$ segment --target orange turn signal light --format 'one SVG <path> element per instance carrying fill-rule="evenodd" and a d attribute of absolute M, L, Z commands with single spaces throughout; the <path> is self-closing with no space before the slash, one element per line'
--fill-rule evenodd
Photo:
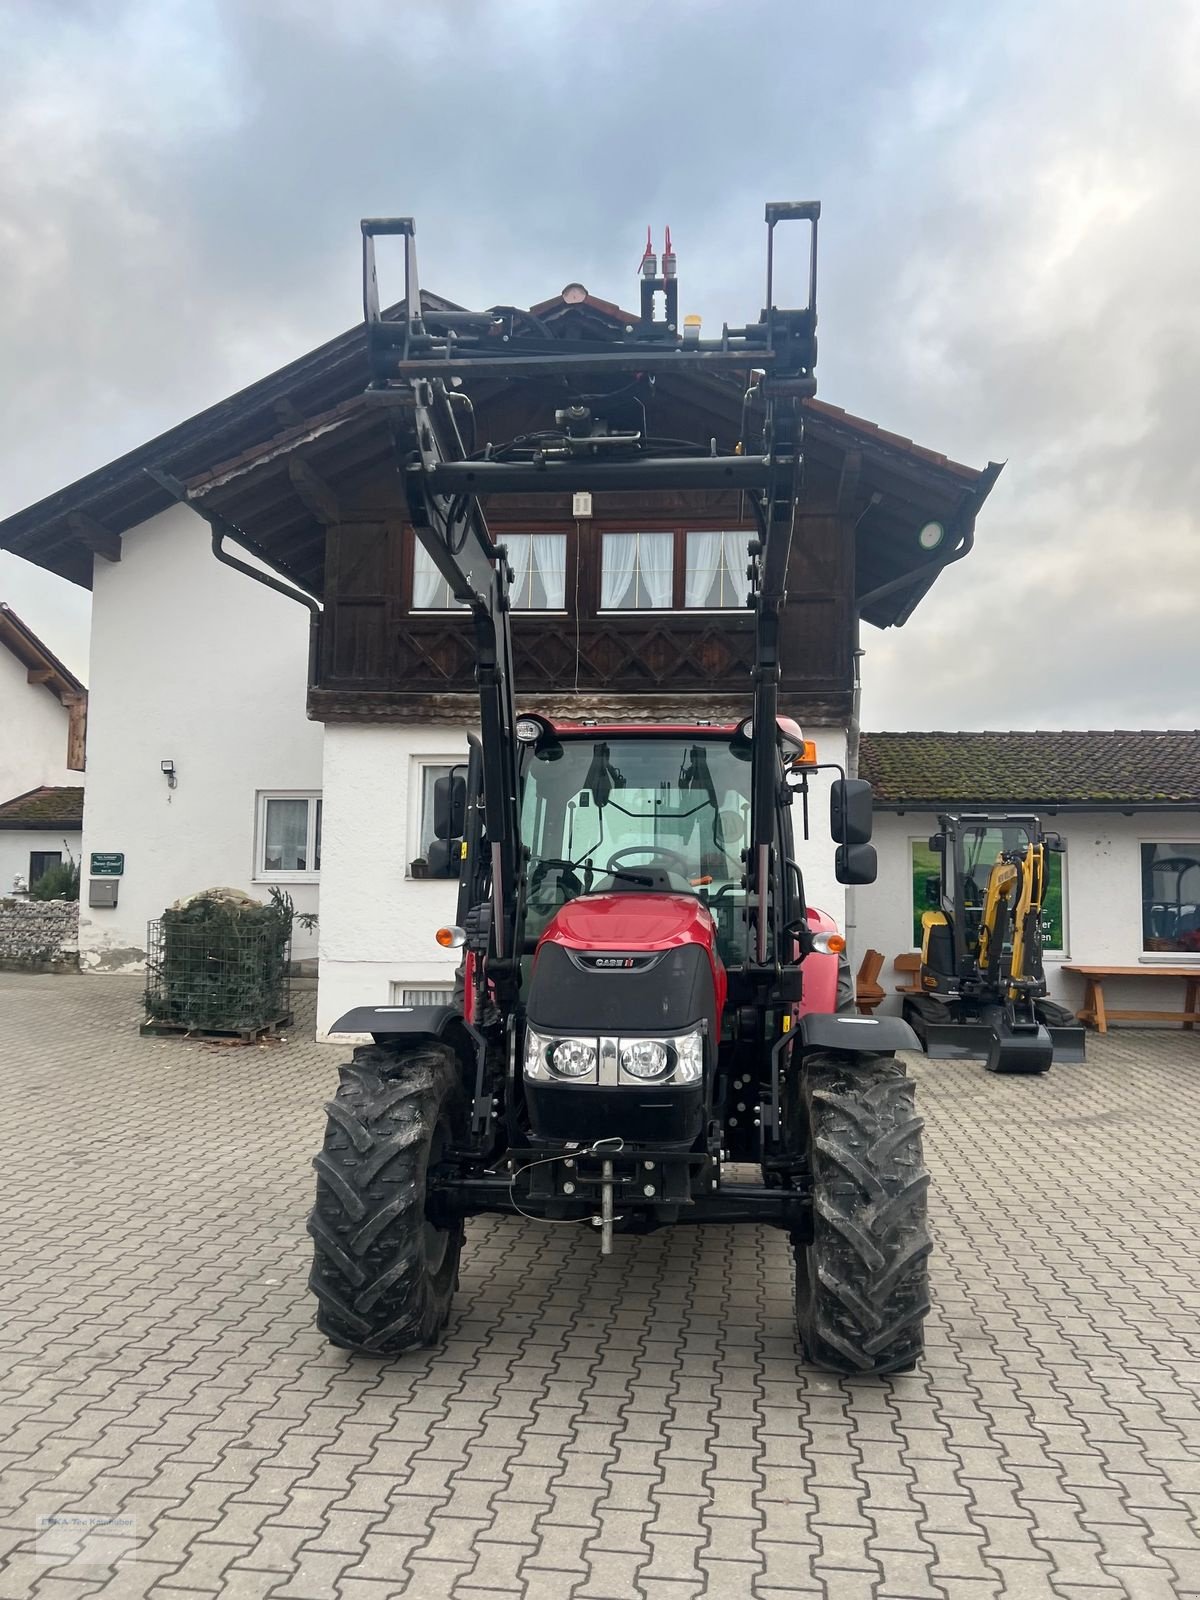
<path fill-rule="evenodd" d="M 465 931 L 457 926 L 440 927 L 435 934 L 436 942 L 444 948 L 459 948 L 465 943 Z"/>
<path fill-rule="evenodd" d="M 833 932 L 819 932 L 814 935 L 812 941 L 813 950 L 818 953 L 826 953 L 841 954 L 846 950 L 846 941 L 843 935 Z"/>

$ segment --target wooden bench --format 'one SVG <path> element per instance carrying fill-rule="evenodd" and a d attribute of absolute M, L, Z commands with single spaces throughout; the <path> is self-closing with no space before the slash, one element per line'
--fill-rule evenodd
<path fill-rule="evenodd" d="M 1125 1020 L 1182 1023 L 1184 1030 L 1192 1031 L 1196 1022 L 1200 1022 L 1200 969 L 1195 966 L 1125 966 L 1065 965 L 1062 970 L 1083 977 L 1086 984 L 1084 1005 L 1076 1014 L 1078 1021 L 1094 1026 L 1099 1033 L 1107 1033 L 1109 1020 Z M 1184 980 L 1186 984 L 1183 1011 L 1111 1009 L 1105 1005 L 1103 986 L 1107 978 L 1143 978 Z"/>
<path fill-rule="evenodd" d="M 918 980 L 921 966 L 921 954 L 915 951 L 898 955 L 893 962 L 893 970 L 898 974 L 907 976 L 908 982 L 897 986 L 896 992 L 900 994 L 918 994 L 923 992 Z"/>

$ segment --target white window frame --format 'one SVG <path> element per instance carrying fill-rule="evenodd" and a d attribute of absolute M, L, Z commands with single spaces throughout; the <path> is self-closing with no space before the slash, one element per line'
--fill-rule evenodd
<path fill-rule="evenodd" d="M 434 753 L 412 756 L 410 764 L 410 800 L 408 808 L 408 851 L 405 866 L 405 876 L 408 881 L 423 881 L 412 878 L 411 863 L 422 854 L 423 791 L 426 769 L 462 767 L 464 778 L 468 752 L 459 753 Z M 440 878 L 427 881 L 452 884 L 458 880 Z"/>
<path fill-rule="evenodd" d="M 263 790 L 256 793 L 253 870 L 252 881 L 271 883 L 317 883 L 320 878 L 320 870 L 317 866 L 303 871 L 269 869 L 265 864 L 267 802 L 275 800 L 304 800 L 308 802 L 306 841 L 307 859 L 316 861 L 316 822 L 322 790 Z"/>
<path fill-rule="evenodd" d="M 1154 965 L 1195 965 L 1200 969 L 1200 952 L 1184 951 L 1154 951 L 1146 949 L 1143 918 L 1142 882 L 1142 848 L 1146 845 L 1158 846 L 1163 844 L 1192 846 L 1200 853 L 1200 838 L 1181 838 L 1174 834 L 1163 833 L 1147 835 L 1139 832 L 1136 837 L 1135 866 L 1136 872 L 1139 964 Z"/>

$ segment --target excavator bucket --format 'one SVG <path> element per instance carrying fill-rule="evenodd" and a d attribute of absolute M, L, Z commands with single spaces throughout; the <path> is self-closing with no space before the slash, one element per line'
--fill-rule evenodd
<path fill-rule="evenodd" d="M 1014 1020 L 997 1008 L 992 1018 L 990 1039 L 985 1061 L 987 1071 L 1009 1074 L 1033 1074 L 1046 1072 L 1054 1061 L 1055 1052 L 1049 1030 L 1036 1020 Z"/>
<path fill-rule="evenodd" d="M 953 1007 L 932 997 L 921 996 L 905 1002 L 904 1015 L 917 1033 L 927 1057 L 935 1060 L 983 1060 L 991 1071 L 1025 1074 L 1044 1072 L 1053 1063 L 1078 1064 L 1084 1060 L 1084 1030 L 1063 1008 L 1038 1005 L 1038 1019 L 1013 1021 L 1001 1006 Z"/>
<path fill-rule="evenodd" d="M 1086 1029 L 1069 1010 L 1050 1001 L 1041 1001 L 1036 1004 L 1037 1018 L 1049 1033 L 1053 1048 L 1054 1064 L 1082 1064 L 1085 1060 Z"/>

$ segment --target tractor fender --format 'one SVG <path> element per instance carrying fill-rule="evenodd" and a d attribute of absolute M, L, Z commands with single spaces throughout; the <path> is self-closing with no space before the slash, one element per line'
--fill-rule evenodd
<path fill-rule="evenodd" d="M 918 1038 L 909 1024 L 899 1017 L 860 1017 L 841 1013 L 810 1014 L 800 1017 L 799 1029 L 804 1048 L 859 1052 L 890 1052 L 898 1050 L 921 1051 Z"/>
<path fill-rule="evenodd" d="M 831 952 L 826 953 L 814 951 L 802 959 L 802 997 L 799 1008 L 801 1016 L 813 1013 L 832 1013 L 838 1009 L 839 956 Z M 835 920 L 828 914 L 814 907 L 807 907 L 806 916 L 811 933 L 837 933 L 838 929 Z"/>
<path fill-rule="evenodd" d="M 415 1039 L 443 1040 L 449 1027 L 456 1022 L 462 1024 L 462 1013 L 456 1005 L 399 1006 L 361 1006 L 348 1011 L 329 1028 L 328 1033 L 370 1034 L 377 1043 L 399 1036 Z"/>

